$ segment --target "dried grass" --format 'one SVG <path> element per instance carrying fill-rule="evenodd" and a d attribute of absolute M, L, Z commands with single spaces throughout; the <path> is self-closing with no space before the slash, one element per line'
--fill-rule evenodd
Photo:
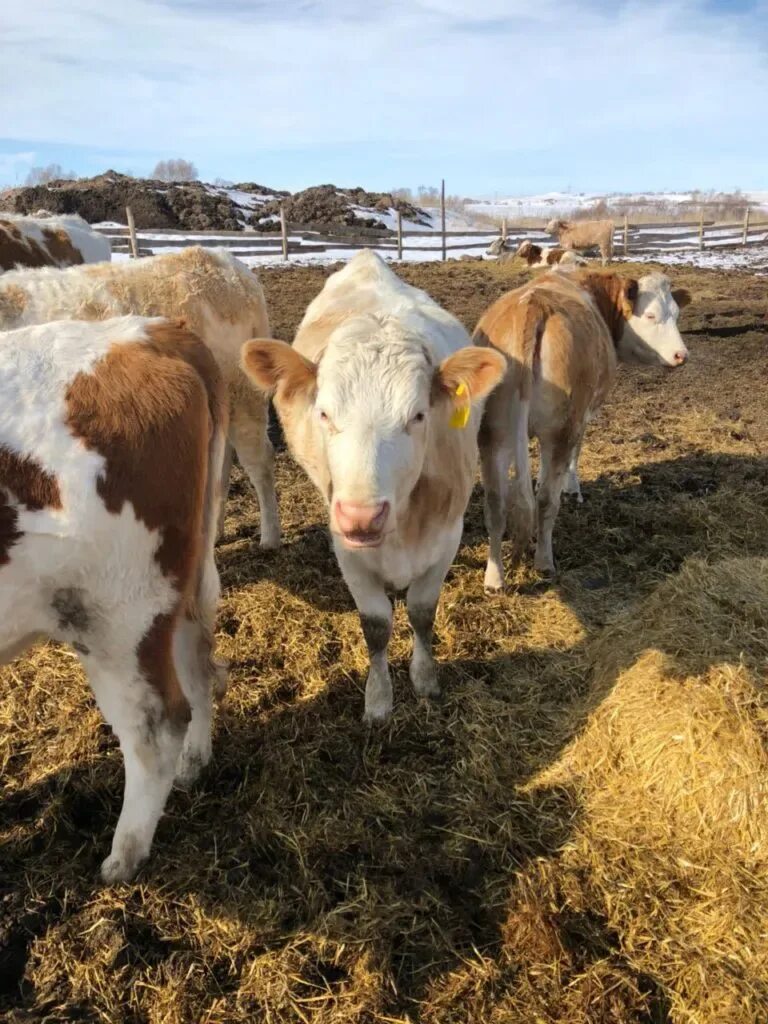
<path fill-rule="evenodd" d="M 675 375 L 623 370 L 612 401 L 594 425 L 584 450 L 585 506 L 564 505 L 557 527 L 561 572 L 557 587 L 543 586 L 527 564 L 514 571 L 508 595 L 490 603 L 481 592 L 485 542 L 479 493 L 470 505 L 464 542 L 445 588 L 436 626 L 444 696 L 430 705 L 415 700 L 407 683 L 408 629 L 399 607 L 392 650 L 396 707 L 390 726 L 370 733 L 360 723 L 366 656 L 356 614 L 328 551 L 320 501 L 283 453 L 277 461 L 286 547 L 264 554 L 254 544 L 256 507 L 238 476 L 219 556 L 224 587 L 219 642 L 234 662 L 232 689 L 217 713 L 214 762 L 194 791 L 173 793 L 150 860 L 136 884 L 100 889 L 95 878 L 120 806 L 121 761 L 110 731 L 102 725 L 73 656 L 48 645 L 0 673 L 0 1018 L 9 1021 L 195 1022 L 501 1024 L 757 1024 L 766 1018 L 768 966 L 765 676 L 768 653 L 768 419 L 759 382 L 768 376 L 762 283 L 747 275 L 686 271 L 674 277 L 698 297 L 683 320 L 694 361 Z M 473 326 L 483 307 L 526 275 L 490 265 L 456 264 L 401 269 Z M 289 337 L 328 271 L 307 267 L 263 276 L 276 334 Z"/>

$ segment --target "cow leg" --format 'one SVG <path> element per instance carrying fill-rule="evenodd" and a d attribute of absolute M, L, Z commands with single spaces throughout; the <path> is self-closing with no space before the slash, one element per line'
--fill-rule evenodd
<path fill-rule="evenodd" d="M 108 638 L 101 654 L 83 657 L 97 703 L 118 738 L 124 759 L 125 781 L 123 805 L 113 839 L 111 853 L 102 864 L 101 875 L 109 883 L 130 879 L 148 855 L 155 831 L 173 783 L 186 729 L 189 708 L 180 690 L 172 652 L 175 643 L 172 625 L 161 627 L 153 637 L 152 681 L 148 677 L 137 653 L 145 638 L 126 652 L 125 642 L 111 645 Z"/>
<path fill-rule="evenodd" d="M 256 492 L 261 516 L 260 546 L 265 549 L 274 549 L 280 547 L 281 535 L 274 474 L 274 451 L 266 432 L 266 411 L 260 416 L 248 416 L 253 402 L 244 403 L 240 401 L 233 403 L 231 413 L 230 438 L 242 467 L 248 476 Z M 264 402 L 259 396 L 253 395 L 252 401 Z"/>
<path fill-rule="evenodd" d="M 337 545 L 336 550 L 337 558 L 345 580 L 354 600 L 360 616 L 361 626 L 368 650 L 370 665 L 366 683 L 364 721 L 369 724 L 386 721 L 391 714 L 393 704 L 392 687 L 388 663 L 387 650 L 392 630 L 393 609 L 381 583 L 357 563 L 354 557 Z"/>
<path fill-rule="evenodd" d="M 442 585 L 453 561 L 461 539 L 462 522 L 455 531 L 455 543 L 451 543 L 442 559 L 420 577 L 412 582 L 407 591 L 407 608 L 409 620 L 414 633 L 414 647 L 409 669 L 410 678 L 415 691 L 420 696 L 436 696 L 440 693 L 436 665 L 432 651 L 434 621 Z"/>
<path fill-rule="evenodd" d="M 513 541 L 513 556 L 515 561 L 519 561 L 527 550 L 534 532 L 535 502 L 531 472 L 529 449 L 529 402 L 521 399 L 516 405 L 514 416 L 514 455 L 515 477 L 510 496 L 508 514 L 510 531 Z"/>
<path fill-rule="evenodd" d="M 489 538 L 489 554 L 485 574 L 484 587 L 487 594 L 500 593 L 504 587 L 504 572 L 502 550 L 502 542 L 507 523 L 507 509 L 509 486 L 509 471 L 512 460 L 512 450 L 507 439 L 495 445 L 490 443 L 481 448 L 481 469 L 484 492 L 484 519 Z"/>
<path fill-rule="evenodd" d="M 579 474 L 578 473 L 578 462 L 580 457 L 582 442 L 582 438 L 580 438 L 573 447 L 567 469 L 567 473 L 563 489 L 563 493 L 576 496 L 576 500 L 579 504 L 583 503 L 583 496 L 581 491 Z"/>
<path fill-rule="evenodd" d="M 228 441 L 225 448 L 222 467 L 221 486 L 221 494 L 217 534 L 218 539 L 223 536 L 225 526 L 226 510 L 231 481 L 231 475 L 233 463 L 234 450 L 232 444 Z"/>
<path fill-rule="evenodd" d="M 561 437 L 541 439 L 541 466 L 538 491 L 536 497 L 537 523 L 537 536 L 534 566 L 540 572 L 547 575 L 555 575 L 555 568 L 552 543 L 553 526 L 559 510 L 561 495 L 569 462 L 572 457 L 573 445 Z"/>

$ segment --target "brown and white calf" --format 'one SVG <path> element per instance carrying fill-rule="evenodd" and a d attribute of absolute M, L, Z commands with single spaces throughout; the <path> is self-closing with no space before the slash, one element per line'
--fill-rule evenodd
<path fill-rule="evenodd" d="M 570 250 L 583 250 L 595 247 L 599 248 L 603 265 L 612 261 L 613 255 L 613 242 L 615 226 L 613 220 L 587 221 L 568 221 L 553 219 L 547 224 L 545 229 L 548 233 L 557 237 L 561 247 Z"/>
<path fill-rule="evenodd" d="M 386 589 L 406 590 L 408 615 L 415 637 L 409 676 L 418 695 L 438 693 L 436 668 L 432 653 L 433 624 L 442 583 L 459 547 L 466 505 L 475 479 L 478 430 L 484 397 L 500 381 L 506 365 L 500 353 L 473 347 L 463 326 L 425 293 L 401 281 L 376 254 L 364 250 L 330 278 L 305 314 L 293 346 L 276 341 L 253 340 L 243 350 L 243 367 L 257 385 L 273 395 L 289 447 L 327 502 L 335 551 L 343 575 L 357 606 L 371 661 L 365 695 L 365 719 L 371 721 L 387 719 L 393 706 L 387 652 L 392 626 L 392 608 Z"/>
<path fill-rule="evenodd" d="M 193 247 L 180 252 L 139 260 L 58 270 L 49 269 L 10 272 L 0 276 L 0 331 L 60 319 L 97 320 L 128 314 L 180 318 L 209 346 L 228 389 L 230 404 L 230 445 L 225 463 L 225 477 L 229 479 L 232 447 L 256 490 L 261 514 L 261 546 L 269 549 L 280 545 L 280 528 L 273 467 L 273 451 L 267 435 L 268 409 L 263 397 L 254 390 L 240 368 L 240 350 L 243 343 L 254 336 L 269 337 L 270 331 L 265 299 L 259 280 L 245 265 L 226 252 Z"/>
<path fill-rule="evenodd" d="M 22 267 L 62 267 L 111 260 L 111 246 L 109 240 L 96 232 L 78 215 L 58 216 L 41 212 L 34 216 L 21 216 L 0 212 L 0 272 Z"/>
<path fill-rule="evenodd" d="M 557 247 L 541 246 L 534 243 L 529 239 L 525 239 L 516 250 L 515 256 L 524 259 L 529 268 L 547 267 L 551 268 L 558 265 L 568 266 L 566 265 L 587 267 L 587 260 L 574 251 Z"/>
<path fill-rule="evenodd" d="M 109 855 L 101 867 L 105 881 L 127 879 L 147 855 L 174 778 L 190 781 L 211 753 L 211 691 L 225 683 L 213 660 L 213 631 L 220 586 L 213 555 L 226 434 L 226 397 L 215 362 L 206 346 L 185 328 L 164 320 L 127 317 L 96 323 L 62 321 L 0 334 L 0 664 L 8 662 L 41 636 L 68 643 L 78 652 L 101 710 L 119 738 L 125 765 L 124 802 Z"/>
<path fill-rule="evenodd" d="M 687 290 L 671 290 L 669 280 L 657 272 L 636 280 L 609 273 L 551 272 L 503 296 L 484 313 L 474 332 L 475 345 L 494 347 L 508 358 L 505 380 L 488 398 L 480 434 L 481 463 L 485 495 L 485 515 L 490 544 L 485 584 L 488 593 L 503 590 L 502 538 L 509 518 L 517 557 L 528 546 L 536 522 L 536 569 L 553 574 L 552 532 L 563 489 L 581 499 L 577 465 L 585 427 L 610 391 L 618 361 L 677 367 L 685 362 L 689 354 L 677 327 L 679 309 L 691 302 Z M 529 435 L 539 439 L 540 465 L 537 494 L 534 500 L 529 461 Z M 510 497 L 509 467 L 514 462 L 515 478 Z"/>
<path fill-rule="evenodd" d="M 534 243 L 529 239 L 524 240 L 515 250 L 514 245 L 509 239 L 499 237 L 492 242 L 486 251 L 486 255 L 497 257 L 500 262 L 507 262 L 520 257 L 525 260 L 529 267 L 552 267 L 561 264 L 565 265 L 586 266 L 588 261 L 573 251 L 551 246 L 541 246 Z"/>

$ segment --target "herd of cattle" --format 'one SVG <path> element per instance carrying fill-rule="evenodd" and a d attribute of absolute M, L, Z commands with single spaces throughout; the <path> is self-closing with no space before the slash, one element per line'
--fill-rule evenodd
<path fill-rule="evenodd" d="M 234 452 L 254 486 L 261 510 L 261 546 L 278 547 L 280 532 L 271 446 L 267 436 L 268 398 L 272 398 L 291 452 L 326 501 L 335 556 L 358 609 L 371 661 L 365 693 L 365 720 L 382 722 L 393 710 L 387 655 L 393 612 L 387 589 L 404 590 L 415 640 L 409 673 L 417 695 L 439 693 L 431 636 L 441 586 L 456 554 L 480 455 L 490 549 L 484 585 L 490 593 L 503 589 L 502 537 L 508 525 L 519 556 L 535 535 L 537 569 L 553 572 L 552 530 L 563 490 L 579 495 L 577 464 L 585 427 L 609 391 L 619 360 L 678 367 L 688 354 L 677 327 L 678 312 L 691 298 L 658 272 L 637 279 L 570 266 L 551 269 L 493 303 L 470 338 L 461 323 L 423 292 L 403 282 L 376 254 L 364 250 L 332 276 L 307 310 L 292 344 L 271 338 L 265 298 L 256 274 L 226 252 L 191 247 L 181 252 L 123 263 L 7 270 L 0 281 L 0 665 L 43 636 L 70 644 L 79 654 L 100 708 L 119 739 L 125 762 L 124 803 L 102 875 L 107 882 L 129 878 L 146 857 L 174 779 L 189 783 L 211 756 L 212 699 L 226 690 L 227 667 L 215 655 L 214 631 L 220 589 L 215 556 Z M 536 493 L 529 468 L 529 436 L 540 443 L 541 465 Z"/>

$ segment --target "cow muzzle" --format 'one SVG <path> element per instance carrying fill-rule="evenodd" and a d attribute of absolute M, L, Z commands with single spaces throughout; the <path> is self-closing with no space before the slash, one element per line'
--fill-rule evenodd
<path fill-rule="evenodd" d="M 385 501 L 372 505 L 366 505 L 338 500 L 334 503 L 332 528 L 341 536 L 346 548 L 361 548 L 376 547 L 382 543 L 390 510 L 390 503 Z"/>

